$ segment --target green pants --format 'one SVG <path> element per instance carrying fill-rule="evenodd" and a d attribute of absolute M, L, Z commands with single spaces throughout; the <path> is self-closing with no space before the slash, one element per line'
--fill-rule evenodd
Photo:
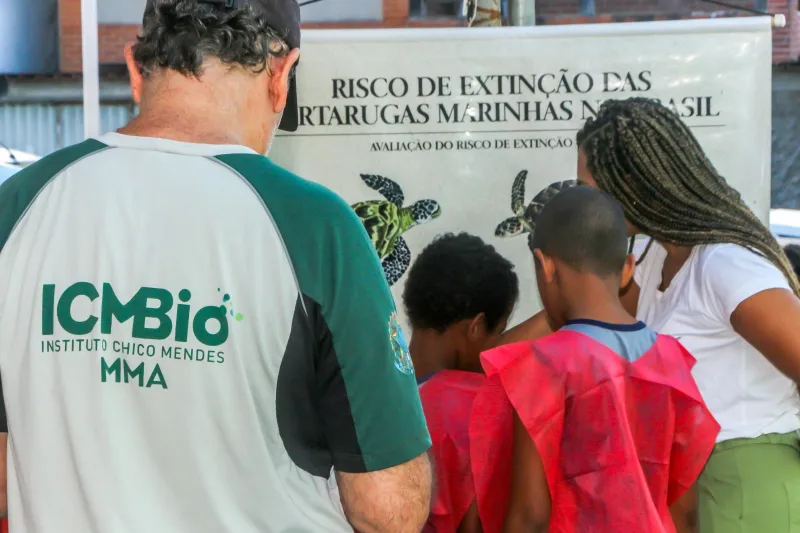
<path fill-rule="evenodd" d="M 697 484 L 699 497 L 699 533 L 800 533 L 800 445 L 798 433 L 794 432 L 786 435 L 771 434 L 752 439 L 735 439 L 717 444 Z"/>

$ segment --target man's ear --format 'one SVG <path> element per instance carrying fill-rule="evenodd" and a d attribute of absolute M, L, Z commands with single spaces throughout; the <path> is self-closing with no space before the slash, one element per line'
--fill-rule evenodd
<path fill-rule="evenodd" d="M 294 48 L 287 56 L 279 58 L 270 58 L 270 67 L 272 75 L 269 78 L 270 92 L 274 113 L 280 113 L 285 109 L 288 95 L 289 83 L 290 77 L 293 72 L 293 68 L 299 59 L 300 53 L 299 48 Z"/>
<path fill-rule="evenodd" d="M 555 282 L 555 263 L 551 258 L 543 254 L 540 249 L 535 249 L 533 253 L 535 258 L 536 266 L 545 282 L 549 284 Z"/>
<path fill-rule="evenodd" d="M 140 105 L 142 93 L 143 77 L 140 69 L 134 58 L 133 48 L 134 42 L 128 42 L 124 48 L 124 55 L 127 68 L 129 75 L 132 97 L 136 105 Z"/>
<path fill-rule="evenodd" d="M 629 285 L 633 277 L 635 269 L 636 258 L 633 254 L 629 254 L 626 259 L 625 264 L 622 271 L 620 283 L 620 289 L 626 289 Z"/>

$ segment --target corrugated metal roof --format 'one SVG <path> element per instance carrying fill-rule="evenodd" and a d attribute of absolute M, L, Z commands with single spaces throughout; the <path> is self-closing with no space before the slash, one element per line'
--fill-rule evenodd
<path fill-rule="evenodd" d="M 67 146 L 83 141 L 83 111 L 80 105 L 7 105 L 0 105 L 0 141 L 10 147 L 43 156 Z M 132 107 L 123 105 L 101 105 L 101 132 L 113 131 L 126 124 L 133 115 Z"/>

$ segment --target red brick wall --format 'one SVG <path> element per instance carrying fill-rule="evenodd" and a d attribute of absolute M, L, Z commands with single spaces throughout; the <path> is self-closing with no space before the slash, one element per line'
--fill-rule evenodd
<path fill-rule="evenodd" d="M 798 5 L 797 0 L 768 0 L 768 11 L 772 13 L 782 13 L 786 15 L 787 21 L 786 27 L 773 29 L 773 62 L 776 63 L 796 62 L 800 54 L 800 24 L 798 20 Z"/>
<path fill-rule="evenodd" d="M 59 0 L 60 58 L 61 71 L 68 73 L 80 72 L 82 67 L 80 0 Z M 417 20 L 409 19 L 409 0 L 383 0 L 383 21 L 368 21 L 333 23 L 319 23 L 305 24 L 304 28 L 373 28 L 386 27 L 453 26 L 462 25 L 460 20 Z M 138 27 L 135 25 L 101 25 L 99 31 L 99 50 L 101 63 L 120 63 L 124 61 L 123 50 L 126 43 L 134 40 Z"/>
<path fill-rule="evenodd" d="M 138 30 L 138 26 L 130 25 L 111 25 L 105 24 L 100 26 L 99 31 L 99 41 L 100 63 L 120 63 L 124 62 L 124 58 L 123 51 L 126 44 L 134 40 Z"/>
<path fill-rule="evenodd" d="M 59 0 L 60 68 L 62 72 L 72 73 L 82 71 L 82 40 L 81 29 L 80 0 Z M 131 25 L 101 25 L 99 29 L 99 51 L 101 63 L 119 63 L 124 61 L 123 54 L 124 45 L 135 37 L 137 30 L 137 26 Z"/>
<path fill-rule="evenodd" d="M 81 58 L 81 33 L 80 0 L 59 0 L 59 34 L 60 46 L 59 50 L 60 66 L 61 71 L 66 72 L 76 72 L 81 70 L 82 61 Z"/>
<path fill-rule="evenodd" d="M 690 18 L 704 18 L 711 12 L 718 12 L 723 8 L 698 0 L 595 0 L 597 16 L 589 18 L 579 16 L 579 0 L 537 0 L 537 24 L 567 24 L 597 22 L 615 22 L 641 20 Z M 60 64 L 62 72 L 81 72 L 81 35 L 80 0 L 59 0 Z M 462 21 L 443 19 L 426 20 L 409 18 L 409 0 L 383 0 L 383 21 L 306 24 L 303 28 L 352 28 L 454 26 L 461 25 Z M 800 54 L 800 25 L 798 21 L 797 0 L 768 0 L 768 10 L 772 13 L 781 13 L 787 16 L 787 27 L 773 32 L 774 63 L 795 62 Z M 137 29 L 136 25 L 101 25 L 99 37 L 100 63 L 123 63 L 123 46 L 135 37 Z M 729 3 L 750 7 L 754 6 L 754 0 L 725 0 Z"/>

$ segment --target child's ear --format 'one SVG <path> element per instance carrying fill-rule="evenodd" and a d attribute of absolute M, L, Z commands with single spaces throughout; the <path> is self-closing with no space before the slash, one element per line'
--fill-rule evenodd
<path fill-rule="evenodd" d="M 485 313 L 481 312 L 472 319 L 469 324 L 467 333 L 470 341 L 476 341 L 482 339 L 486 334 L 486 320 Z"/>
<path fill-rule="evenodd" d="M 633 277 L 635 269 L 636 259 L 634 254 L 629 254 L 626 259 L 623 269 L 620 282 L 620 289 L 624 289 L 628 287 Z"/>
<path fill-rule="evenodd" d="M 536 249 L 533 251 L 537 270 L 537 276 L 541 274 L 543 281 L 549 284 L 553 282 L 555 278 L 555 264 L 551 258 L 543 254 L 540 249 Z"/>

